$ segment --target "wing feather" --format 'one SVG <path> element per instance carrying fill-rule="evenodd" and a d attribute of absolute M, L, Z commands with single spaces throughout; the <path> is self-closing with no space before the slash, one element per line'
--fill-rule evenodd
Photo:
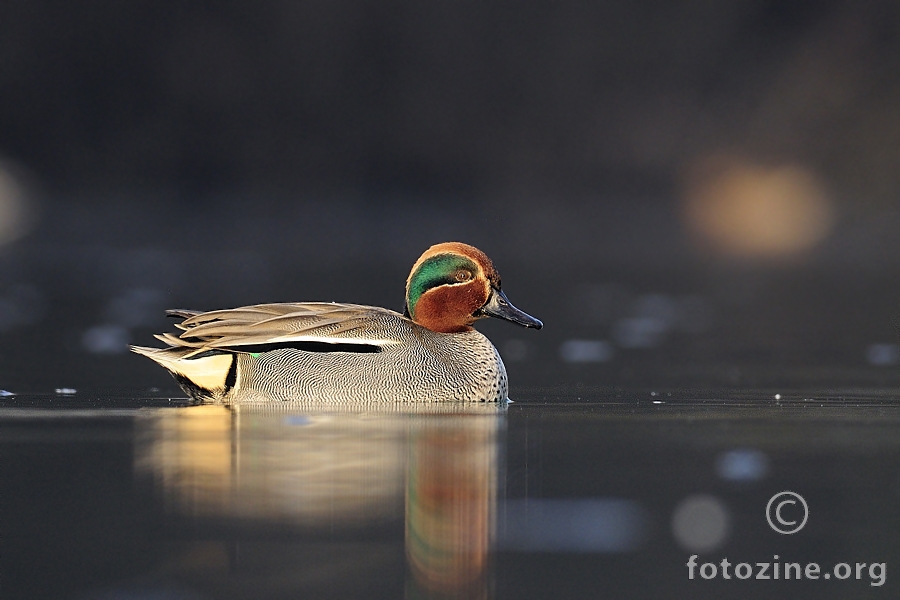
<path fill-rule="evenodd" d="M 282 304 L 265 304 L 203 313 L 183 310 L 169 311 L 171 315 L 185 318 L 176 327 L 181 330 L 180 335 L 165 333 L 154 337 L 173 347 L 189 348 L 200 352 L 209 349 L 223 349 L 243 346 L 311 341 L 329 343 L 349 342 L 381 346 L 397 343 L 396 333 L 407 319 L 398 313 L 382 308 L 349 304 L 327 303 L 287 303 Z"/>

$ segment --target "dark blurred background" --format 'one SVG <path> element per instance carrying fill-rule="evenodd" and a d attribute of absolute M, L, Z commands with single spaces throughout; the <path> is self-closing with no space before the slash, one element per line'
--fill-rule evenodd
<path fill-rule="evenodd" d="M 891 1 L 477 2 L 350 1 L 168 2 L 89 0 L 75 3 L 5 0 L 0 6 L 0 387 L 13 392 L 73 389 L 176 387 L 159 367 L 126 351 L 129 343 L 152 344 L 151 333 L 172 327 L 161 315 L 166 307 L 209 309 L 266 301 L 333 300 L 401 307 L 406 270 L 428 245 L 452 239 L 473 243 L 495 259 L 512 302 L 546 322 L 541 333 L 492 322 L 482 327 L 504 354 L 514 388 L 569 383 L 646 386 L 891 386 L 900 383 L 896 334 L 891 324 L 900 296 L 900 4 Z"/>

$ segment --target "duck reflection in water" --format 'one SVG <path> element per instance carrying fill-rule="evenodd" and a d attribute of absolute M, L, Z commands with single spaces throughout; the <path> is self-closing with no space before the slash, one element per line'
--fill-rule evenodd
<path fill-rule="evenodd" d="M 215 594 L 236 597 L 242 581 L 261 595 L 339 588 L 352 580 L 361 592 L 372 591 L 366 579 L 396 580 L 390 595 L 397 597 L 403 584 L 407 598 L 488 598 L 491 590 L 490 551 L 494 535 L 498 476 L 498 437 L 504 422 L 502 409 L 490 404 L 467 405 L 464 413 L 455 413 L 447 403 L 434 403 L 429 408 L 441 407 L 442 414 L 374 413 L 328 413 L 298 410 L 279 405 L 225 407 L 214 405 L 162 410 L 139 420 L 136 470 L 151 477 L 170 514 L 221 533 L 216 567 L 190 571 L 197 561 L 186 557 L 174 573 L 205 588 L 221 586 L 223 569 L 232 583 Z M 312 550 L 325 548 L 329 541 L 371 549 L 354 555 L 339 553 L 334 561 L 321 565 L 328 553 L 312 551 L 322 568 L 313 570 L 306 562 Z M 262 585 L 248 564 L 261 562 L 247 557 L 251 545 L 264 563 L 269 555 L 284 573 L 269 573 Z M 285 539 L 289 541 L 297 560 L 285 556 Z M 256 589 L 261 585 L 282 586 L 275 589 Z"/>

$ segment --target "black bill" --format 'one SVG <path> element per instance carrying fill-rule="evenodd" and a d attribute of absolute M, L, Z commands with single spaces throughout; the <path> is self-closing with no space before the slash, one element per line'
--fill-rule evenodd
<path fill-rule="evenodd" d="M 506 320 L 530 328 L 541 329 L 543 325 L 541 321 L 516 308 L 509 301 L 503 292 L 495 288 L 492 288 L 492 293 L 487 303 L 481 308 L 479 312 L 486 316 L 494 317 Z"/>

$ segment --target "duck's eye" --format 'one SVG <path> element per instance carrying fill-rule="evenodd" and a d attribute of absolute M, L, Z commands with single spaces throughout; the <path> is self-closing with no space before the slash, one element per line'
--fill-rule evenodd
<path fill-rule="evenodd" d="M 454 277 L 457 282 L 465 282 L 471 280 L 473 276 L 471 272 L 467 270 L 463 269 L 459 269 L 454 273 Z"/>

